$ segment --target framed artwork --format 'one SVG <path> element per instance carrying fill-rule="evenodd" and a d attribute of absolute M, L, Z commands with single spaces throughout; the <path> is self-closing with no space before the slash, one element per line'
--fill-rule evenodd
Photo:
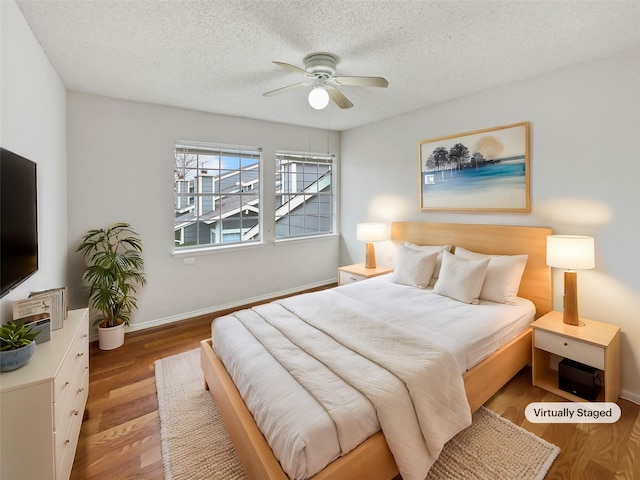
<path fill-rule="evenodd" d="M 446 136 L 423 141 L 419 145 L 419 156 L 420 210 L 457 211 L 520 212 L 530 212 L 530 167 L 529 122 L 513 124 Z"/>

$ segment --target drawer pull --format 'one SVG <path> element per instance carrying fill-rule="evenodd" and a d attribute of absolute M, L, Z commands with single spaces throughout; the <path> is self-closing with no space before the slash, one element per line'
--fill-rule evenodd
<path fill-rule="evenodd" d="M 64 383 L 63 388 L 68 386 L 70 383 L 69 381 L 68 381 Z"/>
<path fill-rule="evenodd" d="M 564 342 L 564 346 L 568 346 L 568 343 L 566 342 Z"/>
<path fill-rule="evenodd" d="M 84 390 L 84 388 L 80 388 L 77 393 L 79 394 L 83 392 Z"/>
<path fill-rule="evenodd" d="M 78 358 L 83 356 L 84 354 L 84 352 L 81 352 L 77 354 L 77 356 Z"/>
<path fill-rule="evenodd" d="M 65 446 L 69 444 L 70 442 L 69 438 L 68 440 L 67 438 L 64 443 Z"/>
<path fill-rule="evenodd" d="M 72 415 L 76 416 L 80 413 L 79 412 L 78 410 L 72 410 Z"/>

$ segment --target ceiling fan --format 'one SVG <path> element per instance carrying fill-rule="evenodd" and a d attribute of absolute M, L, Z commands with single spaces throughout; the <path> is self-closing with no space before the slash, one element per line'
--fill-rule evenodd
<path fill-rule="evenodd" d="M 338 60 L 337 56 L 327 53 L 313 53 L 304 58 L 304 69 L 283 62 L 275 61 L 273 63 L 306 76 L 309 80 L 280 88 L 264 93 L 263 96 L 271 96 L 306 86 L 314 85 L 308 97 L 310 105 L 316 109 L 321 109 L 326 107 L 330 99 L 334 101 L 339 108 L 346 109 L 353 107 L 353 103 L 335 87 L 343 85 L 347 86 L 388 87 L 388 82 L 385 78 L 379 77 L 357 76 L 336 76 L 336 67 Z"/>

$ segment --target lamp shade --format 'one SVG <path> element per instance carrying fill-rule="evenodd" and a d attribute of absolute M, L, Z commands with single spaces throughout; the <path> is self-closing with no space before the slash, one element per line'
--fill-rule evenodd
<path fill-rule="evenodd" d="M 546 264 L 552 267 L 567 269 L 571 270 L 590 269 L 595 267 L 594 238 L 589 236 L 555 235 L 551 235 L 547 237 L 547 249 Z"/>
<path fill-rule="evenodd" d="M 357 240 L 368 242 L 375 242 L 387 240 L 389 236 L 387 225 L 382 223 L 358 223 L 356 227 Z"/>

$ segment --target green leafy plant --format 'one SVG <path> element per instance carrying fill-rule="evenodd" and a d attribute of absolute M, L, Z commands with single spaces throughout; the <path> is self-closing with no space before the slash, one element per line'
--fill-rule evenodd
<path fill-rule="evenodd" d="M 11 321 L 0 328 L 0 351 L 4 351 L 15 350 L 29 345 L 41 331 L 32 331 L 30 326 Z"/>
<path fill-rule="evenodd" d="M 89 286 L 89 305 L 99 312 L 95 324 L 104 327 L 114 327 L 122 323 L 129 325 L 132 311 L 138 308 L 136 295 L 138 288 L 147 283 L 144 271 L 144 261 L 141 255 L 142 251 L 142 242 L 138 235 L 128 223 L 116 223 L 105 229 L 95 229 L 87 232 L 76 251 L 81 253 L 88 265 L 87 269 L 83 277 Z"/>

